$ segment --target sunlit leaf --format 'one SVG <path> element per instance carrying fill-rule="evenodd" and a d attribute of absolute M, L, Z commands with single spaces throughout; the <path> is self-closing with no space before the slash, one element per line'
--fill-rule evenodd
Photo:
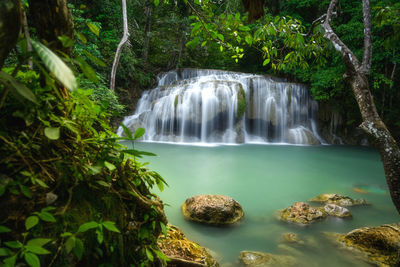
<path fill-rule="evenodd" d="M 32 216 L 28 217 L 25 221 L 25 225 L 27 231 L 28 230 L 32 228 L 36 225 L 38 224 L 39 220 L 40 219 L 36 216 Z"/>
<path fill-rule="evenodd" d="M 45 136 L 51 140 L 58 140 L 60 137 L 60 128 L 58 127 L 46 127 L 44 130 L 44 132 Z"/>
<path fill-rule="evenodd" d="M 29 252 L 28 252 L 24 254 L 24 258 L 26 262 L 27 262 L 29 266 L 34 267 L 40 267 L 40 261 L 38 257 L 38 256 L 33 253 Z"/>
<path fill-rule="evenodd" d="M 88 22 L 87 25 L 90 30 L 96 35 L 99 36 L 99 33 L 100 31 L 98 27 L 92 23 Z"/>
<path fill-rule="evenodd" d="M 101 60 L 95 56 L 93 55 L 89 52 L 85 50 L 83 50 L 84 54 L 94 63 L 97 65 L 102 67 L 106 67 L 106 64 Z"/>
<path fill-rule="evenodd" d="M 45 65 L 55 76 L 64 86 L 70 90 L 75 90 L 77 87 L 77 82 L 75 76 L 71 70 L 58 56 L 45 46 L 39 42 L 35 41 L 31 39 L 31 43 L 38 55 L 42 60 Z"/>
<path fill-rule="evenodd" d="M 97 228 L 98 227 L 98 223 L 94 221 L 90 221 L 92 222 L 88 222 L 83 224 L 79 227 L 78 232 L 85 232 L 91 229 Z"/>
<path fill-rule="evenodd" d="M 145 134 L 145 129 L 143 128 L 139 128 L 135 131 L 133 139 L 135 140 L 140 138 L 141 137 Z"/>
<path fill-rule="evenodd" d="M 112 231 L 117 233 L 121 233 L 120 232 L 117 227 L 116 227 L 114 222 L 108 221 L 103 222 L 102 224 L 107 230 Z"/>

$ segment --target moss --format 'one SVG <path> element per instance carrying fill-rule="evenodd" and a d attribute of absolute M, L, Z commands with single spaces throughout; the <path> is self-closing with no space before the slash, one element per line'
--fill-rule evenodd
<path fill-rule="evenodd" d="M 242 86 L 241 86 L 237 96 L 238 101 L 237 104 L 237 119 L 241 119 L 245 113 L 247 108 L 247 104 L 245 91 L 244 90 Z"/>
<path fill-rule="evenodd" d="M 175 97 L 174 104 L 175 109 L 176 108 L 178 104 L 179 97 L 177 94 Z"/>

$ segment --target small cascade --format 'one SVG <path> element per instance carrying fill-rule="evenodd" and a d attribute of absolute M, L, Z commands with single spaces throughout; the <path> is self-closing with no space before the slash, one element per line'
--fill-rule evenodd
<path fill-rule="evenodd" d="M 318 134 L 316 123 L 318 105 L 311 97 L 305 85 L 285 82 L 272 77 L 225 71 L 209 70 L 184 69 L 179 71 L 172 71 L 159 76 L 157 88 L 144 92 L 133 115 L 125 118 L 123 124 L 132 130 L 142 127 L 147 129 L 143 139 L 147 141 L 166 142 L 199 143 L 252 143 L 257 142 L 268 143 L 319 144 L 324 142 Z M 122 135 L 123 131 L 120 127 L 117 134 Z"/>

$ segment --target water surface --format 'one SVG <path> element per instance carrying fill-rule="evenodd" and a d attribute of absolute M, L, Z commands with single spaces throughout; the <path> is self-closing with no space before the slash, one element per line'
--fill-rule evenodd
<path fill-rule="evenodd" d="M 222 266 L 238 266 L 237 259 L 240 251 L 249 250 L 289 255 L 288 246 L 281 242 L 282 234 L 290 232 L 296 233 L 306 242 L 307 246 L 292 246 L 305 266 L 369 266 L 344 252 L 340 252 L 323 237 L 322 232 L 328 231 L 344 233 L 358 227 L 367 226 L 375 226 L 399 221 L 399 217 L 387 191 L 383 169 L 378 153 L 372 149 L 364 147 L 338 146 L 305 146 L 259 145 L 210 146 L 206 147 L 153 143 L 138 143 L 135 148 L 155 153 L 159 156 L 146 158 L 150 162 L 150 168 L 156 170 L 165 178 L 169 185 L 162 193 L 155 190 L 168 205 L 165 209 L 169 222 L 181 228 L 188 238 L 210 249 L 216 253 Z M 321 193 L 337 193 L 356 198 L 364 198 L 373 205 L 349 208 L 353 215 L 352 219 L 329 218 L 306 227 L 302 227 L 277 221 L 273 214 L 279 209 L 283 209 L 299 201 L 305 201 Z M 207 226 L 185 220 L 179 208 L 187 198 L 199 194 L 220 194 L 232 197 L 242 205 L 245 213 L 244 221 L 234 226 L 226 227 Z M 354 186 L 371 186 L 375 193 L 361 194 L 353 191 Z"/>

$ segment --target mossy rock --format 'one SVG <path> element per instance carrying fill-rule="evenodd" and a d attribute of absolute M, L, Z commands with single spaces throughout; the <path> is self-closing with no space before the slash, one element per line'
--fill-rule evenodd
<path fill-rule="evenodd" d="M 237 94 L 237 119 L 241 119 L 245 113 L 247 108 L 247 106 L 246 95 L 244 90 L 242 86 L 240 86 L 240 88 Z"/>
<path fill-rule="evenodd" d="M 239 221 L 243 218 L 244 214 L 243 210 L 241 206 L 238 202 L 231 198 L 226 196 L 220 195 L 198 195 L 187 199 L 182 206 L 182 210 L 183 214 L 186 219 L 202 223 L 217 225 L 222 225 L 233 224 Z"/>
<path fill-rule="evenodd" d="M 283 221 L 294 223 L 302 225 L 307 225 L 313 222 L 323 219 L 327 216 L 323 208 L 319 207 L 312 207 L 308 204 L 304 202 L 296 202 L 295 204 L 283 210 L 277 212 L 277 214 L 279 219 Z"/>
<path fill-rule="evenodd" d="M 369 204 L 366 200 L 362 199 L 355 199 L 355 200 L 347 196 L 340 195 L 338 194 L 331 193 L 329 194 L 321 194 L 309 200 L 311 202 L 316 202 L 328 204 L 335 204 L 341 206 L 346 206 L 365 205 L 369 205 Z"/>
<path fill-rule="evenodd" d="M 219 265 L 214 258 L 209 254 L 205 248 L 196 243 L 192 241 L 187 239 L 182 231 L 178 228 L 176 226 L 168 225 L 168 229 L 167 236 L 163 235 L 160 236 L 157 243 L 160 249 L 171 261 L 169 261 L 167 266 L 172 267 L 176 266 L 177 267 L 219 267 Z"/>
<path fill-rule="evenodd" d="M 397 266 L 398 257 L 398 253 L 400 249 L 400 223 L 395 223 L 397 224 L 384 225 L 376 227 L 365 227 L 359 228 L 342 235 L 338 234 L 326 234 L 330 239 L 340 244 L 343 248 L 351 250 L 355 255 L 359 255 L 364 260 L 375 265 L 383 267 L 384 266 Z"/>

